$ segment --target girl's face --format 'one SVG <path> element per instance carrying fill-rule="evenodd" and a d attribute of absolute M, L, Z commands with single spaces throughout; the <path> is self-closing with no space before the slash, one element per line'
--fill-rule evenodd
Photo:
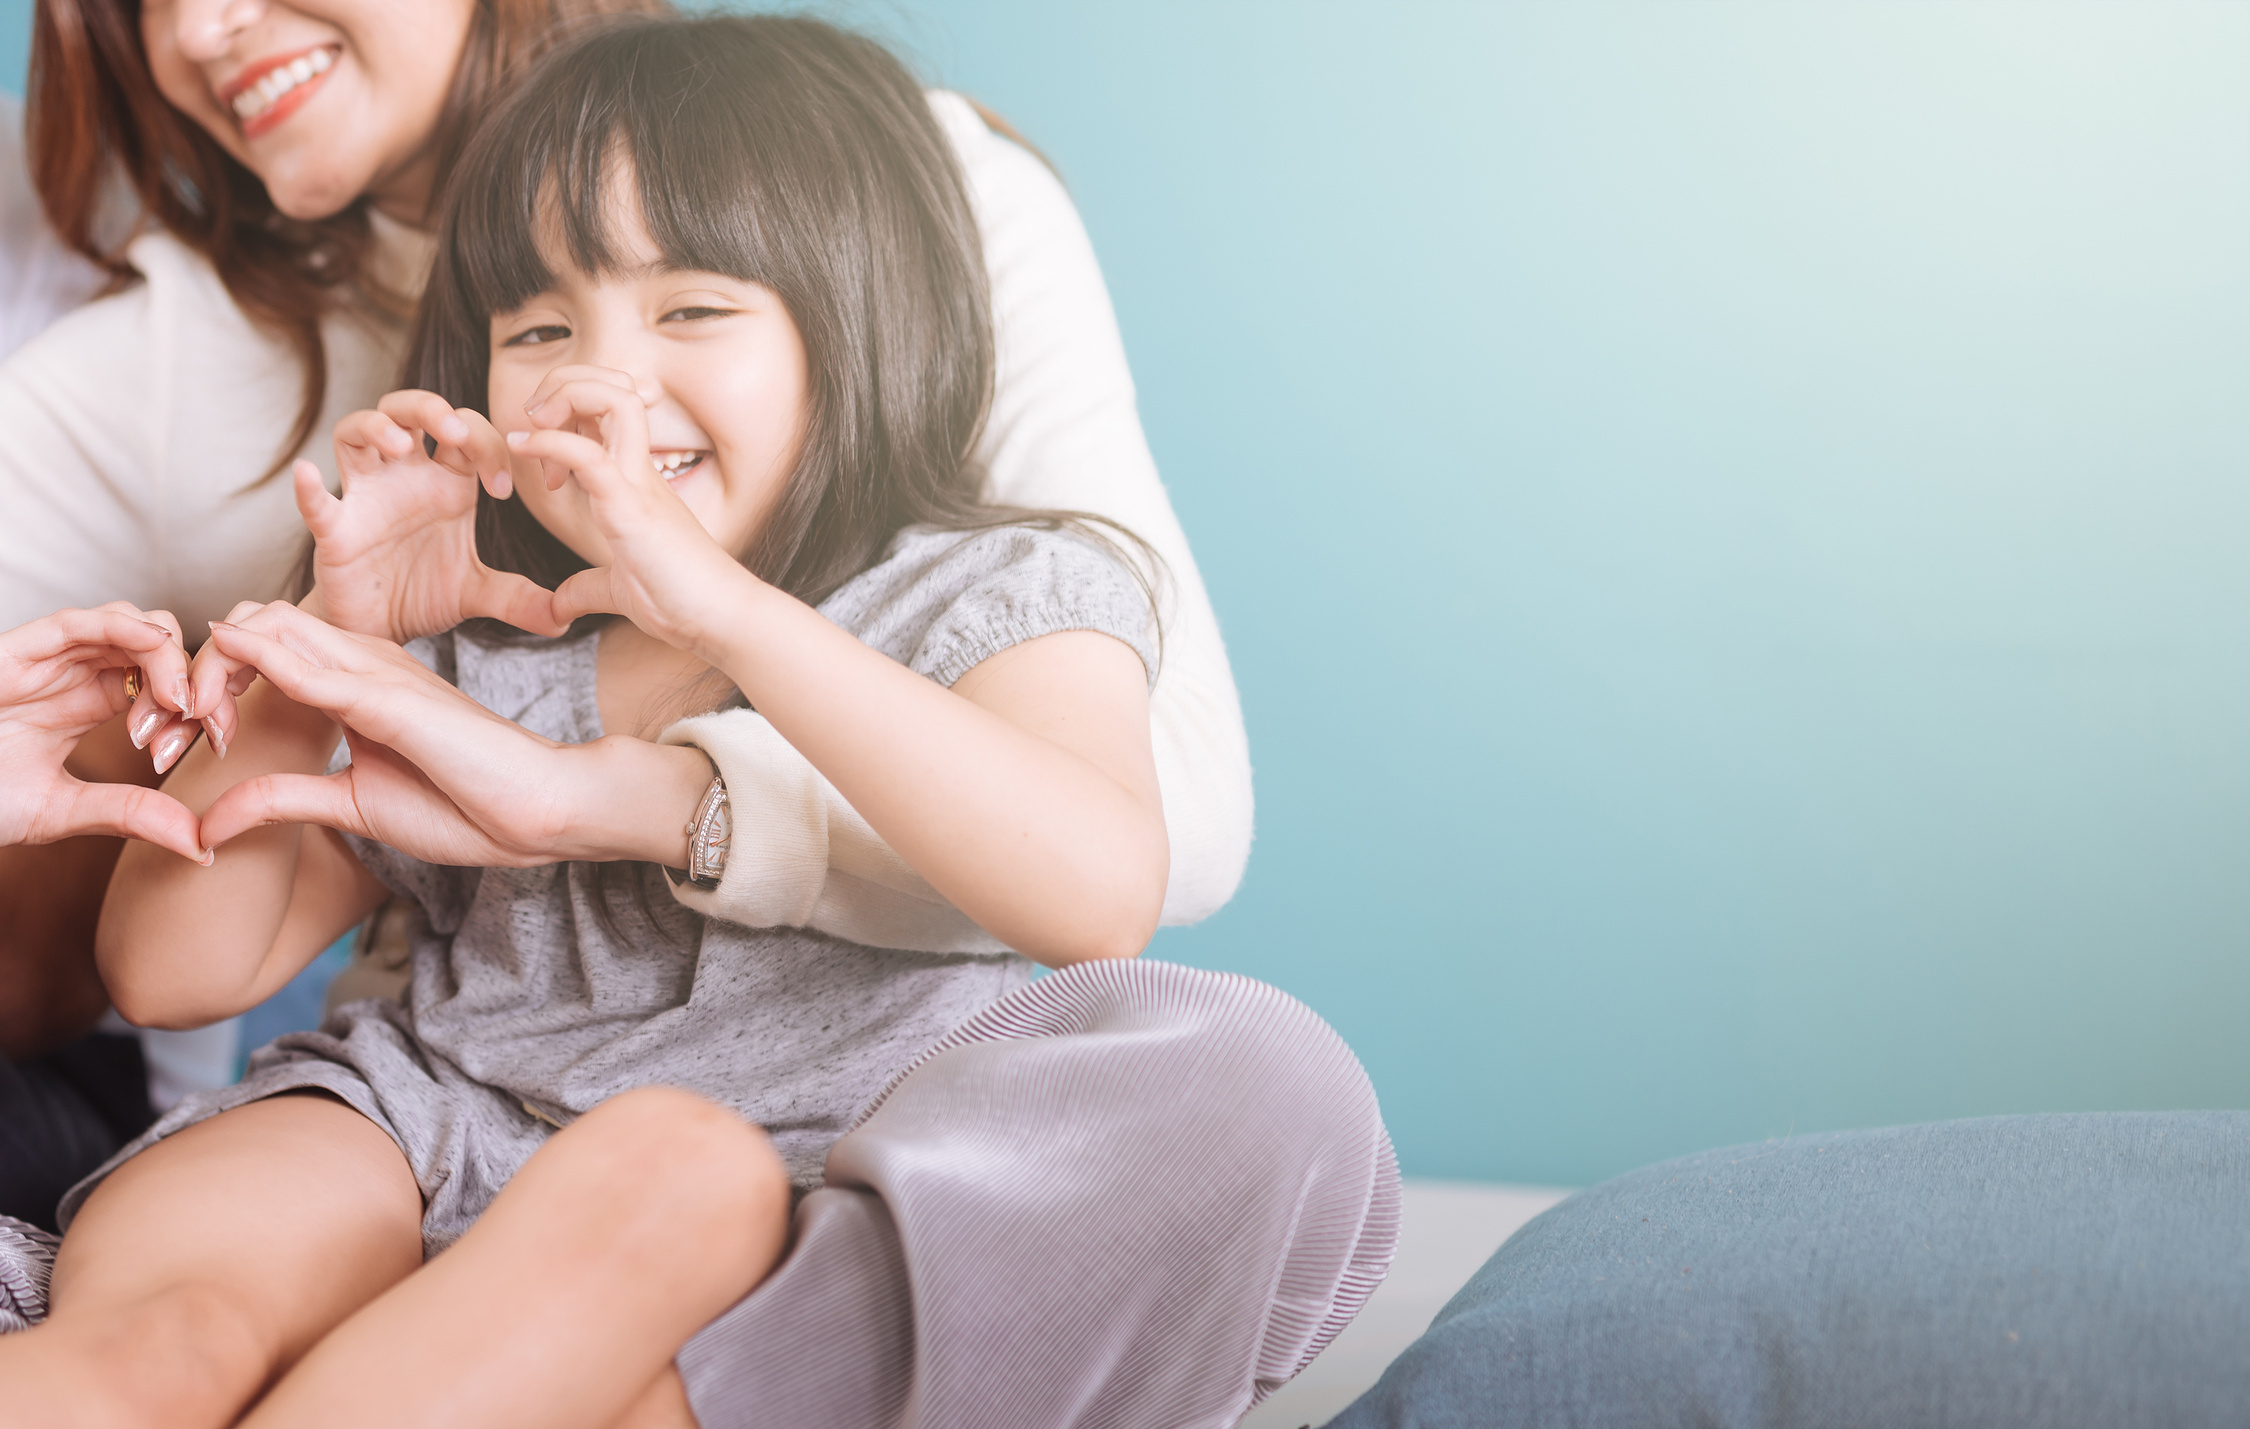
<path fill-rule="evenodd" d="M 474 0 L 143 0 L 140 25 L 152 72 L 160 93 L 263 181 L 278 210 L 296 219 L 320 219 L 340 211 L 364 193 L 395 218 L 418 225 L 426 213 L 434 164 L 434 134 L 474 15 Z"/>
<path fill-rule="evenodd" d="M 563 367 L 593 367 L 614 383 L 633 386 L 647 408 L 650 460 L 714 540 L 737 557 L 746 552 L 785 488 L 801 450 L 809 409 L 807 360 L 801 336 L 787 308 L 770 289 L 734 277 L 668 268 L 640 219 L 636 202 L 612 228 L 621 275 L 590 275 L 551 260 L 557 284 L 513 311 L 491 317 L 489 407 L 492 423 L 503 433 L 532 427 L 526 409 L 549 374 Z M 607 546 L 575 481 L 550 491 L 538 472 L 520 465 L 514 476 L 515 493 L 539 523 L 590 564 L 606 564 Z M 612 192 L 631 192 L 630 170 Z"/>

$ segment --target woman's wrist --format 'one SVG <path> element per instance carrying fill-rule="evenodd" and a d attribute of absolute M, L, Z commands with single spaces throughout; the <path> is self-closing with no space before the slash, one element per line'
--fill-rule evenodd
<path fill-rule="evenodd" d="M 569 857 L 586 861 L 643 861 L 675 868 L 685 867 L 688 859 L 688 829 L 714 774 L 708 758 L 692 747 L 664 745 L 624 736 L 609 736 L 589 744 L 569 747 L 583 760 L 575 781 L 578 792 L 575 801 L 581 812 Z"/>

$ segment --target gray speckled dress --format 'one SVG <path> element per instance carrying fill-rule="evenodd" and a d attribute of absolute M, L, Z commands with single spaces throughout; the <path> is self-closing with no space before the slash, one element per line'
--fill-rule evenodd
<path fill-rule="evenodd" d="M 424 1247 L 432 1255 L 457 1239 L 552 1130 L 619 1092 L 653 1083 L 687 1088 L 729 1106 L 768 1131 L 800 1190 L 818 1185 L 827 1150 L 895 1074 L 959 1023 L 1031 979 L 1032 965 L 1017 955 L 938 955 L 865 947 L 802 929 L 755 929 L 703 918 L 677 904 L 652 866 L 565 864 L 526 869 L 445 868 L 355 838 L 354 847 L 380 880 L 418 905 L 412 980 L 402 1001 L 364 1001 L 341 1007 L 319 1032 L 285 1036 L 256 1054 L 241 1084 L 188 1098 L 64 1198 L 64 1225 L 103 1175 L 159 1139 L 221 1111 L 294 1088 L 324 1088 L 387 1130 L 411 1162 L 425 1200 Z M 827 617 L 909 668 L 948 685 L 990 654 L 1044 634 L 1073 628 L 1104 632 L 1130 644 L 1153 670 L 1148 603 L 1126 567 L 1093 543 L 1065 533 L 1009 527 L 968 534 L 912 529 L 820 607 Z M 561 640 L 481 639 L 460 630 L 419 644 L 417 655 L 479 703 L 552 740 L 583 743 L 603 735 L 594 686 L 598 632 Z"/>

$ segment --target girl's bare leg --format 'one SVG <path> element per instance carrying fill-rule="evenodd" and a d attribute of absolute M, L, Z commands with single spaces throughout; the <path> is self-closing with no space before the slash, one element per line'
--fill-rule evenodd
<path fill-rule="evenodd" d="M 66 1238 L 55 1269 L 50 1318 L 40 1327 L 0 1339 L 0 1424 L 12 1429 L 104 1429 L 146 1426 L 182 1429 L 229 1425 L 273 1376 L 356 1310 L 413 1271 L 421 1259 L 419 1190 L 402 1155 L 386 1134 L 351 1108 L 323 1096 L 283 1096 L 229 1111 L 168 1138 L 122 1166 L 89 1198 Z"/>
<path fill-rule="evenodd" d="M 646 1399 L 652 1413 L 662 1408 L 660 1375 L 688 1338 L 758 1283 L 777 1258 L 786 1235 L 789 1192 L 785 1171 L 764 1135 L 724 1108 L 677 1089 L 647 1088 L 616 1097 L 558 1133 L 533 1156 L 459 1242 L 327 1336 L 243 1421 L 246 1428 L 388 1429 L 406 1423 L 429 1429 L 517 1424 L 553 1429 L 607 1429 Z"/>
<path fill-rule="evenodd" d="M 655 1380 L 643 1390 L 626 1412 L 609 1425 L 607 1429 L 700 1429 L 688 1401 L 683 1380 L 675 1367 L 667 1365 Z"/>

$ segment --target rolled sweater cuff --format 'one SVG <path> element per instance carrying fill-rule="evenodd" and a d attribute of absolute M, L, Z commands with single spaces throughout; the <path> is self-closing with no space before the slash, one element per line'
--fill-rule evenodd
<path fill-rule="evenodd" d="M 727 864 L 715 890 L 675 882 L 673 897 L 697 913 L 751 927 L 805 927 L 863 945 L 939 953 L 999 953 L 1007 949 L 948 903 L 899 857 L 816 769 L 758 713 L 739 709 L 701 715 L 677 722 L 662 733 L 661 743 L 698 747 L 712 762 L 727 785 L 732 828 Z"/>

